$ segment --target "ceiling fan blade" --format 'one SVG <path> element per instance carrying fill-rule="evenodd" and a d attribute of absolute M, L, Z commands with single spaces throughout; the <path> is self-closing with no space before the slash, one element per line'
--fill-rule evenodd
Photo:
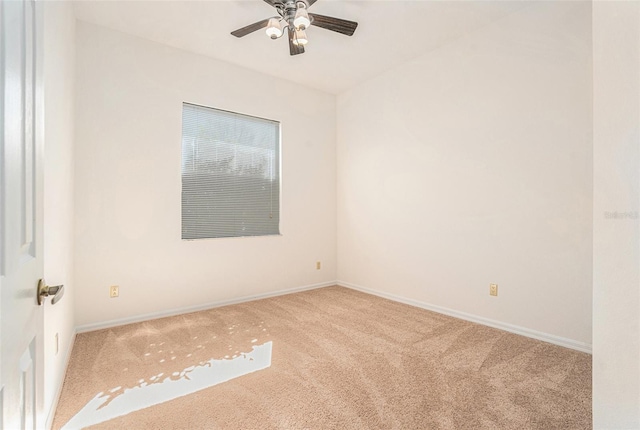
<path fill-rule="evenodd" d="M 313 25 L 329 30 L 333 31 L 350 36 L 353 35 L 359 23 L 355 22 L 346 20 L 332 17 L 309 13 L 309 15 L 312 19 L 311 25 Z"/>
<path fill-rule="evenodd" d="M 239 38 L 256 31 L 263 28 L 266 28 L 269 22 L 269 18 L 263 20 L 249 25 L 231 32 L 231 34 Z"/>
<path fill-rule="evenodd" d="M 295 45 L 293 42 L 294 35 L 294 31 L 289 26 L 288 34 L 290 53 L 291 57 L 292 56 L 300 54 L 305 53 L 304 46 L 300 45 Z"/>
<path fill-rule="evenodd" d="M 307 0 L 308 5 L 309 7 L 313 5 L 317 0 Z M 264 0 L 266 1 L 268 0 Z"/>

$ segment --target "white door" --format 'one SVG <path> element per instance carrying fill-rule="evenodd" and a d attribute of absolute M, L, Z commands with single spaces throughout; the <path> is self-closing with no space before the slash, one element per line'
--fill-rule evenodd
<path fill-rule="evenodd" d="M 37 284 L 43 273 L 43 229 L 42 206 L 43 138 L 42 37 L 42 4 L 30 0 L 0 0 L 0 44 L 2 48 L 0 59 L 2 66 L 0 70 L 0 319 L 1 326 L 0 337 L 0 422 L 4 429 L 40 428 L 44 426 L 42 409 L 43 377 L 43 310 L 37 303 Z"/>

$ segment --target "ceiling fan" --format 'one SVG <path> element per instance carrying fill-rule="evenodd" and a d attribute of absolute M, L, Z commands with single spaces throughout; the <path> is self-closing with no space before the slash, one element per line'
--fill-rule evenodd
<path fill-rule="evenodd" d="M 346 20 L 307 12 L 307 8 L 313 5 L 318 0 L 263 0 L 275 8 L 279 16 L 265 19 L 236 30 L 230 33 L 239 38 L 266 27 L 266 34 L 272 39 L 279 39 L 287 28 L 289 41 L 290 55 L 297 55 L 305 52 L 304 46 L 308 41 L 305 30 L 312 25 L 350 36 L 354 34 L 358 23 Z"/>

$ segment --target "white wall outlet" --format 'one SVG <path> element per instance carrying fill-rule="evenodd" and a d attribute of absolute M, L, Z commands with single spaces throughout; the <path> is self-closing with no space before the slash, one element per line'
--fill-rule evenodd
<path fill-rule="evenodd" d="M 322 262 L 318 261 L 316 263 L 316 270 L 321 270 L 321 263 Z"/>
<path fill-rule="evenodd" d="M 498 294 L 498 285 L 496 284 L 490 284 L 490 287 L 489 292 L 491 296 L 497 296 Z"/>
<path fill-rule="evenodd" d="M 119 295 L 119 287 L 117 286 L 111 286 L 109 290 L 110 298 L 117 298 Z"/>

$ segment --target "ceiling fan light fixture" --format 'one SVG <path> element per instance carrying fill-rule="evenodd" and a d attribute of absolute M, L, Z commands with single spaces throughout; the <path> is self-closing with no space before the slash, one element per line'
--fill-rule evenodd
<path fill-rule="evenodd" d="M 282 36 L 283 34 L 283 30 L 281 27 L 280 20 L 277 18 L 270 18 L 266 29 L 266 34 L 272 39 L 276 39 Z"/>
<path fill-rule="evenodd" d="M 307 44 L 308 40 L 305 31 L 301 29 L 294 29 L 295 32 L 293 40 L 293 44 L 297 46 L 303 46 Z"/>
<path fill-rule="evenodd" d="M 310 26 L 311 22 L 308 14 L 306 10 L 306 5 L 299 1 L 298 6 L 293 23 L 296 29 L 305 30 Z"/>
<path fill-rule="evenodd" d="M 263 0 L 273 7 L 279 16 L 271 16 L 233 31 L 230 35 L 240 38 L 259 30 L 266 29 L 266 34 L 272 39 L 280 38 L 286 30 L 290 55 L 293 56 L 305 53 L 304 45 L 309 43 L 305 32 L 311 25 L 348 36 L 352 36 L 358 26 L 358 22 L 306 12 L 311 5 L 315 4 L 317 0 Z"/>

